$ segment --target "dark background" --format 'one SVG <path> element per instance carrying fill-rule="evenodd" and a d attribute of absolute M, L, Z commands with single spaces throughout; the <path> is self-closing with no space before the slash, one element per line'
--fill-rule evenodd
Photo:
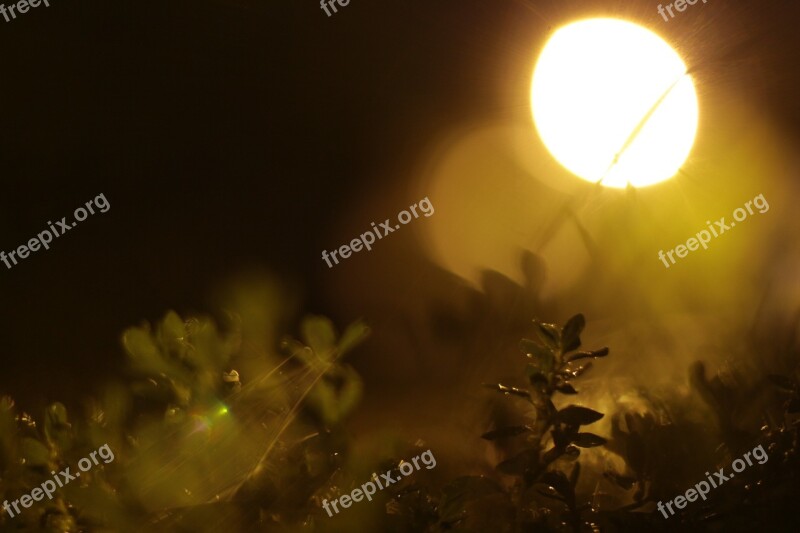
<path fill-rule="evenodd" d="M 123 329 L 144 319 L 156 320 L 170 307 L 182 311 L 207 311 L 209 288 L 248 265 L 267 267 L 303 287 L 303 309 L 351 319 L 321 295 L 329 273 L 318 254 L 342 241 L 329 230 L 363 188 L 389 187 L 431 140 L 459 121 L 525 108 L 535 43 L 559 15 L 589 4 L 610 12 L 627 10 L 653 22 L 655 2 L 531 2 L 460 0 L 414 2 L 354 0 L 329 19 L 314 1 L 231 2 L 200 0 L 53 0 L 7 23 L 0 19 L 0 165 L 4 190 L 0 202 L 0 250 L 11 251 L 44 229 L 46 220 L 58 220 L 102 192 L 109 199 L 111 211 L 91 216 L 69 233 L 8 270 L 0 264 L 0 298 L 2 302 L 0 389 L 24 403 L 74 398 L 89 391 L 95 382 L 118 372 L 123 360 L 118 338 Z M 759 75 L 741 75 L 742 90 L 754 92 L 790 132 L 800 126 L 800 107 L 796 102 L 798 52 L 796 7 L 786 2 L 750 2 L 715 6 L 714 26 L 705 29 Z M 397 172 L 376 175 L 377 166 L 392 167 Z"/>

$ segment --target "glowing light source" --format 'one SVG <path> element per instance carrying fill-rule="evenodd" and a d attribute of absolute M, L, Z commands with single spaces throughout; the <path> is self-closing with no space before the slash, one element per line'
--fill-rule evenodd
<path fill-rule="evenodd" d="M 544 48 L 535 67 L 531 92 L 532 111 L 537 130 L 544 144 L 559 163 L 581 178 L 613 187 L 644 186 L 668 179 L 676 173 L 691 151 L 697 129 L 698 107 L 694 85 L 683 61 L 667 43 L 651 31 L 631 23 L 614 19 L 590 19 L 573 23 L 556 31 Z"/>

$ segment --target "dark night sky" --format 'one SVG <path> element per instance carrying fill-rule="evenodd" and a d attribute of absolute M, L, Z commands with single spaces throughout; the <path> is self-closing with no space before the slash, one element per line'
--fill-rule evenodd
<path fill-rule="evenodd" d="M 51 0 L 51 7 L 34 9 L 11 23 L 0 22 L 0 99 L 0 165 L 4 187 L 0 209 L 0 249 L 9 251 L 45 229 L 45 221 L 57 219 L 102 192 L 113 206 L 106 214 L 92 216 L 45 251 L 39 251 L 9 271 L 0 264 L 0 293 L 2 297 L 0 391 L 21 399 L 69 397 L 122 365 L 119 332 L 143 319 L 157 319 L 167 309 L 204 310 L 209 288 L 244 265 L 264 265 L 299 281 L 308 296 L 304 306 L 318 312 L 335 312 L 327 302 L 314 299 L 327 274 L 318 254 L 331 240 L 328 230 L 360 189 L 400 176 L 421 150 L 449 125 L 513 108 L 513 100 L 527 93 L 529 69 L 514 70 L 534 58 L 528 46 L 548 25 L 517 2 L 468 0 L 427 2 L 354 0 L 329 20 L 314 1 L 99 0 Z M 770 30 L 761 69 L 782 74 L 768 80 L 752 79 L 752 91 L 761 91 L 783 122 L 797 126 L 796 73 L 781 71 L 783 57 L 797 65 L 797 38 L 793 36 L 795 19 L 773 6 L 728 12 L 718 20 L 722 28 L 730 18 Z M 394 175 L 375 175 L 371 170 L 378 164 L 397 168 Z M 500 88 L 499 78 L 518 80 L 513 88 Z M 631 2 L 642 10 L 654 9 L 649 2 Z"/>

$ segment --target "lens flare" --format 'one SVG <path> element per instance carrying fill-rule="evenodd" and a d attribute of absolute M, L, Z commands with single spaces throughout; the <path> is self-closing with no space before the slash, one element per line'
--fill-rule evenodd
<path fill-rule="evenodd" d="M 556 31 L 544 48 L 535 67 L 531 92 L 532 111 L 538 133 L 548 150 L 561 165 L 585 180 L 612 187 L 645 186 L 671 178 L 686 160 L 694 142 L 698 119 L 698 103 L 693 82 L 683 61 L 667 43 L 653 32 L 629 22 L 613 19 L 590 19 L 573 23 Z"/>

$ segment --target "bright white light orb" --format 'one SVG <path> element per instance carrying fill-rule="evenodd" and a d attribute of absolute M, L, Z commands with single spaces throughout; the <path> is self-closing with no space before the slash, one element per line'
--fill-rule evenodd
<path fill-rule="evenodd" d="M 645 186 L 671 178 L 686 160 L 694 142 L 698 120 L 698 105 L 694 85 L 685 64 L 669 44 L 652 32 L 635 24 L 615 19 L 589 19 L 570 24 L 556 31 L 544 48 L 534 70 L 531 98 L 534 121 L 540 137 L 549 151 L 559 163 L 581 178 L 610 187 Z"/>

